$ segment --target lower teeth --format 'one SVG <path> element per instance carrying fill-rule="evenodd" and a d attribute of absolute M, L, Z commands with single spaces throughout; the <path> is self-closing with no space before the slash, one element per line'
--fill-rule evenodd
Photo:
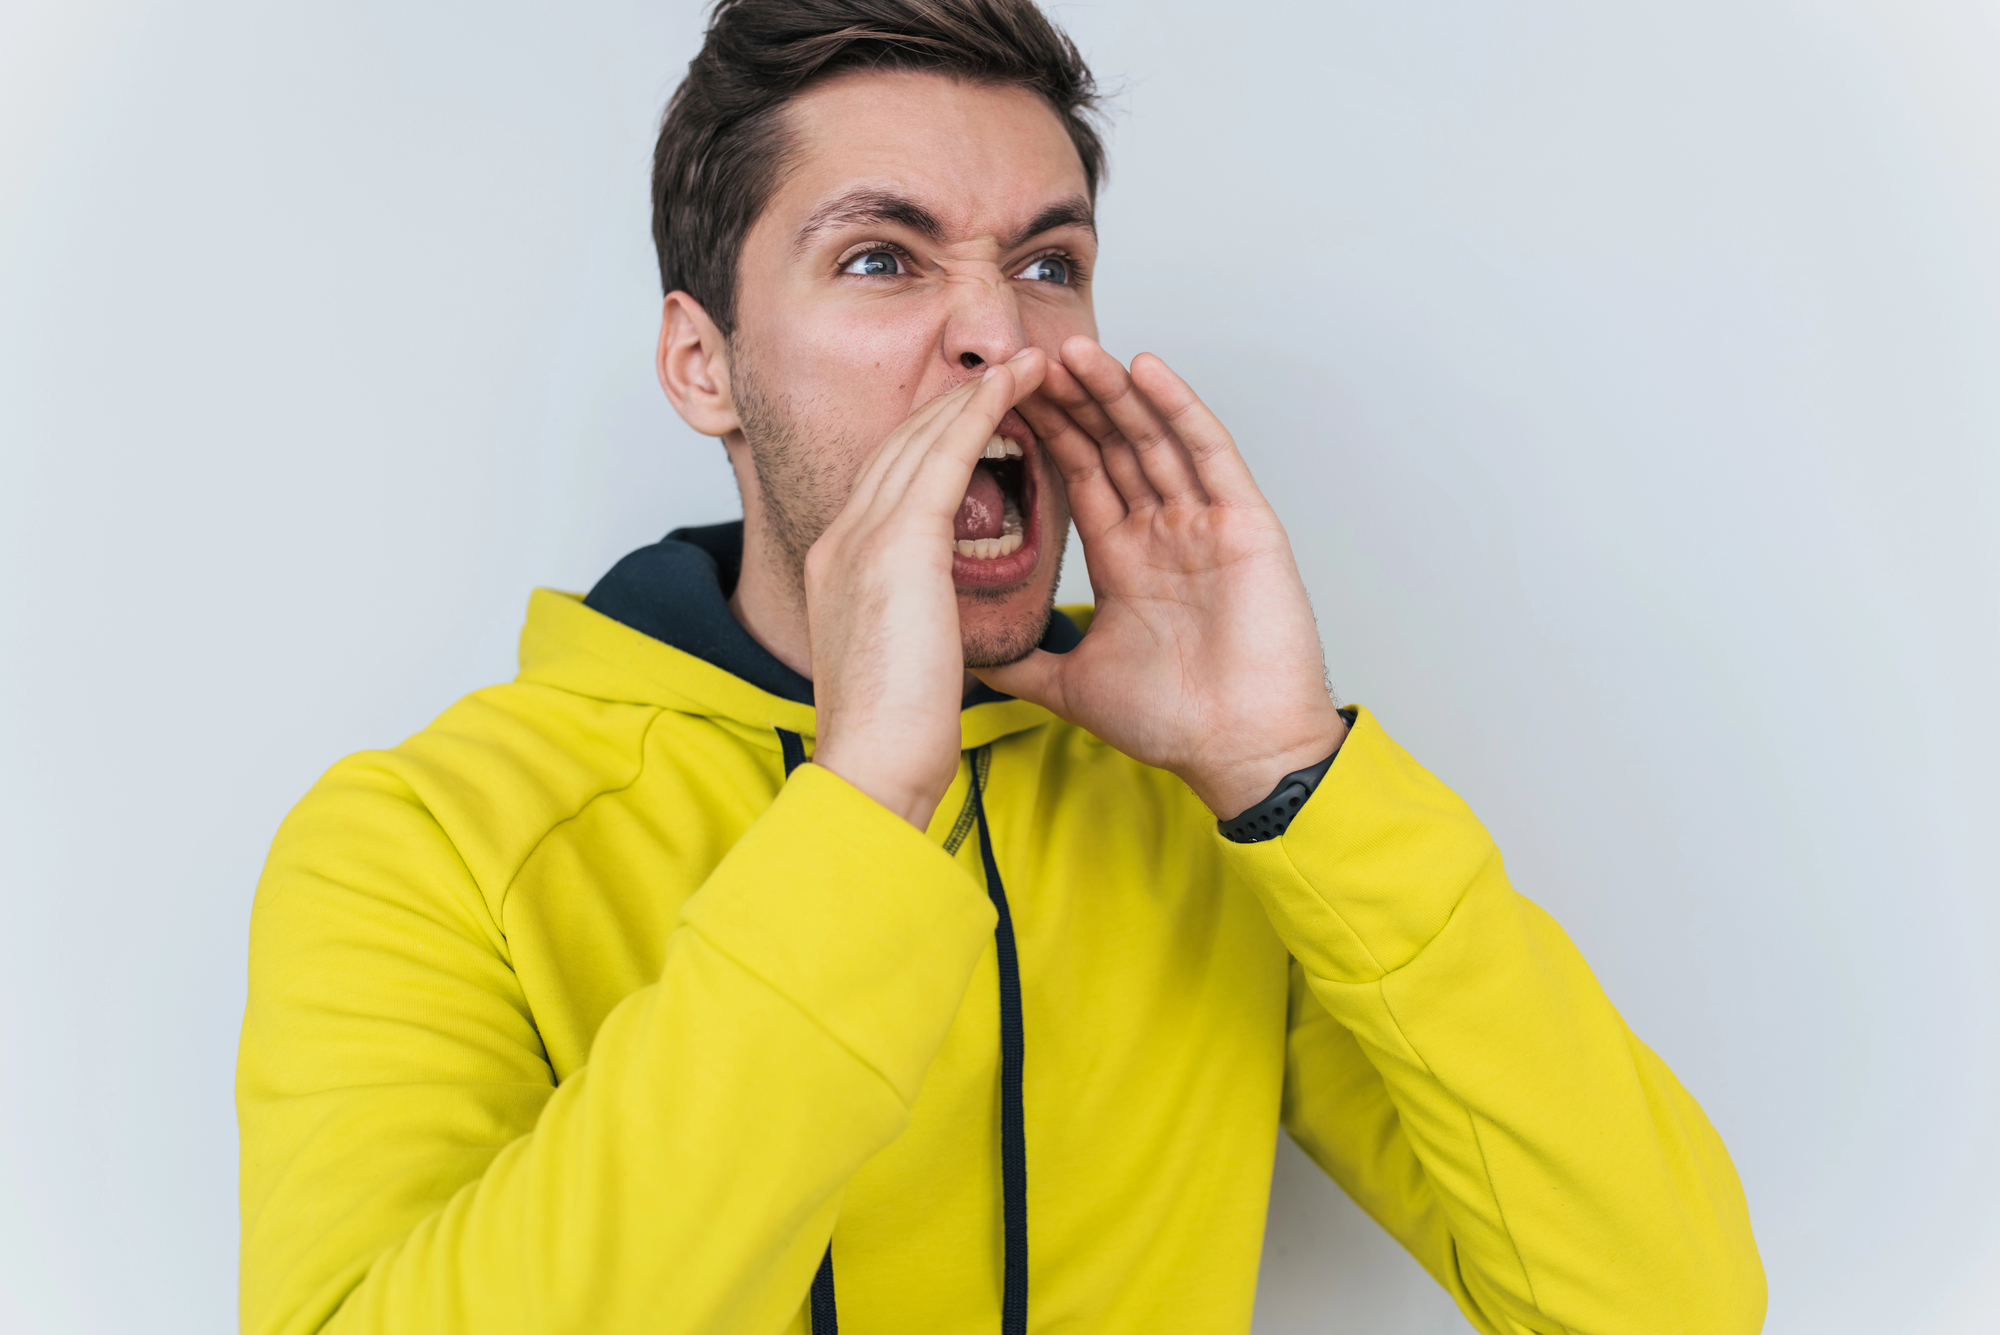
<path fill-rule="evenodd" d="M 958 554 L 977 559 L 993 559 L 1010 554 L 1019 549 L 1024 541 L 1022 534 L 1015 532 L 1003 532 L 1001 536 L 993 538 L 955 540 L 953 546 Z"/>

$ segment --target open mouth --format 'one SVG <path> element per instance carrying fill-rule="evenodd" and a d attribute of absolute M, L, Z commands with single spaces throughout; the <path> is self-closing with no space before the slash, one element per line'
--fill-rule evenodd
<path fill-rule="evenodd" d="M 977 465 L 954 524 L 954 549 L 959 555 L 988 560 L 1011 554 L 1020 548 L 1025 538 L 1025 457 L 1021 445 L 998 434 L 989 438 L 983 458 Z"/>
<path fill-rule="evenodd" d="M 1009 412 L 986 444 L 983 456 L 975 466 L 954 521 L 953 544 L 954 575 L 958 583 L 994 587 L 1014 584 L 1028 576 L 1037 562 L 1035 439 L 1017 413 Z"/>

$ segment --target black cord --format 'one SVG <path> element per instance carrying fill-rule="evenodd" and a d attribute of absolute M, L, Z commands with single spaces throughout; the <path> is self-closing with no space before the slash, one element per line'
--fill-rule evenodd
<path fill-rule="evenodd" d="M 995 930 L 1000 996 L 1001 1130 L 1004 1251 L 1002 1335 L 1027 1335 L 1028 1281 L 1027 1181 L 1023 1079 L 1025 1047 L 1018 955 L 1010 911 L 994 852 L 983 800 L 983 769 L 990 761 L 990 749 L 982 746 L 973 758 L 971 781 L 982 859 L 988 891 L 998 915 Z"/>
<path fill-rule="evenodd" d="M 830 1241 L 810 1287 L 810 1324 L 812 1335 L 837 1335 L 838 1325 L 831 1246 Z M 800 733 L 775 728 L 780 742 L 785 772 L 787 778 L 806 760 Z"/>
<path fill-rule="evenodd" d="M 990 761 L 990 747 L 975 751 L 970 766 L 971 794 L 987 888 L 997 914 L 995 934 L 999 979 L 1001 1080 L 1001 1164 L 1004 1254 L 1001 1335 L 1027 1335 L 1028 1281 L 1027 1189 L 1023 1084 L 1025 1046 L 1018 955 L 1009 907 L 994 851 L 983 801 L 984 776 Z M 830 1243 L 810 1287 L 810 1323 L 812 1335 L 836 1335 L 838 1326 L 832 1255 Z M 777 729 L 788 777 L 805 759 L 800 734 Z"/>

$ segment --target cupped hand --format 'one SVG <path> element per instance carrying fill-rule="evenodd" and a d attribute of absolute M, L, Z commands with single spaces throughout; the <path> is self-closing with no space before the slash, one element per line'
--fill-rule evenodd
<path fill-rule="evenodd" d="M 1066 655 L 1035 651 L 1017 663 L 976 673 L 998 690 L 1038 703 L 1144 763 L 1167 769 L 1182 778 L 1217 816 L 1229 819 L 1264 798 L 1285 774 L 1325 759 L 1347 730 L 1331 697 L 1312 611 L 1283 527 L 1256 485 L 1230 434 L 1188 386 L 1156 356 L 1139 355 L 1129 371 L 1093 341 L 1079 336 L 1066 340 L 1035 395 L 1018 406 L 1062 474 L 1095 596 L 1096 610 L 1083 642 Z"/>
<path fill-rule="evenodd" d="M 831 770 L 919 828 L 925 827 L 958 768 L 964 659 L 952 567 L 954 518 L 977 462 L 1004 414 L 1041 383 L 1048 358 L 1034 348 L 923 405 L 885 439 L 859 475 L 845 507 L 807 553 L 804 572 L 817 718 L 815 763 Z"/>

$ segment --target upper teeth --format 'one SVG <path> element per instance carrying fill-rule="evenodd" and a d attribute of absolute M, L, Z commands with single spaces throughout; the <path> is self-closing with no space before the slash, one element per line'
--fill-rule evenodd
<path fill-rule="evenodd" d="M 1017 442 L 996 434 L 991 437 L 985 446 L 982 457 L 988 459 L 1024 457 L 1024 452 Z"/>

